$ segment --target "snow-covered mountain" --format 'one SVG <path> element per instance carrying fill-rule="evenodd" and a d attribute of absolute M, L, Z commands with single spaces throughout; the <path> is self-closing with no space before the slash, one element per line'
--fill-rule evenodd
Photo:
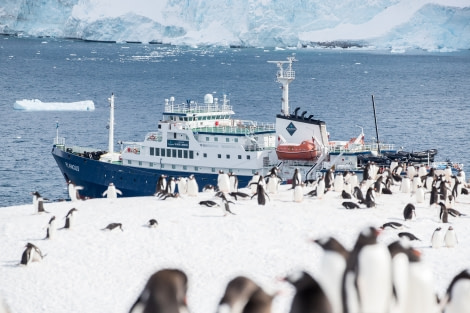
<path fill-rule="evenodd" d="M 339 1 L 303 0 L 278 1 L 274 0 L 161 0 L 156 1 L 138 0 L 3 0 L 0 9 L 0 33 L 20 33 L 33 36 L 44 36 L 67 37 L 95 40 L 124 42 L 129 41 L 149 42 L 154 41 L 179 45 L 229 45 L 273 47 L 278 46 L 320 45 L 364 45 L 381 49 L 398 49 L 453 50 L 470 48 L 470 0 L 343 0 Z"/>

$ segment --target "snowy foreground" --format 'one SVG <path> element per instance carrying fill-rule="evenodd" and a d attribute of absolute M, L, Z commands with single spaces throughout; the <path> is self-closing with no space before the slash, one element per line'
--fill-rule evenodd
<path fill-rule="evenodd" d="M 386 222 L 394 221 L 406 224 L 408 228 L 403 230 L 385 229 L 379 237 L 379 241 L 388 244 L 398 239 L 398 231 L 409 231 L 422 240 L 411 244 L 422 252 L 422 262 L 432 270 L 436 294 L 442 297 L 452 278 L 463 269 L 470 268 L 470 220 L 469 216 L 455 217 L 449 216 L 449 224 L 441 224 L 437 207 L 430 207 L 426 195 L 426 203 L 416 203 L 414 196 L 394 190 L 394 194 L 377 196 L 377 208 L 346 210 L 340 205 L 343 201 L 338 192 L 328 192 L 322 199 L 305 197 L 302 203 L 293 202 L 293 191 L 282 185 L 279 193 L 271 195 L 265 206 L 259 206 L 256 200 L 239 200 L 230 206 L 235 215 L 225 215 L 219 207 L 210 208 L 199 205 L 199 201 L 212 199 L 220 203 L 213 192 L 199 193 L 197 197 L 187 196 L 162 200 L 155 197 L 104 199 L 98 199 L 75 202 L 50 202 L 43 205 L 49 213 L 37 214 L 31 205 L 0 208 L 0 295 L 12 312 L 127 312 L 140 293 L 151 274 L 163 268 L 179 268 L 186 272 L 189 280 L 188 305 L 192 313 L 214 312 L 229 280 L 238 275 L 246 275 L 262 286 L 269 294 L 277 293 L 273 303 L 273 312 L 288 312 L 293 294 L 293 288 L 277 279 L 296 270 L 305 270 L 315 277 L 320 276 L 323 251 L 309 239 L 334 236 L 350 250 L 360 231 L 367 226 L 379 226 Z M 433 249 L 429 246 L 433 231 L 440 225 L 446 230 L 450 224 L 455 229 L 459 240 L 457 247 Z M 78 209 L 73 229 L 60 229 L 53 240 L 44 240 L 49 219 L 54 215 L 58 222 L 58 228 L 63 227 L 65 214 L 72 208 Z M 20 267 L 19 263 L 27 241 L 33 243 L 48 255 L 41 261 Z M 470 195 L 461 195 L 453 207 L 461 212 L 470 215 Z M 408 202 L 416 205 L 416 218 L 410 221 L 403 221 L 403 209 Z M 104 231 L 105 226 L 112 222 L 122 223 L 124 230 Z M 159 224 L 155 229 L 145 226 L 152 218 L 157 219 Z"/>

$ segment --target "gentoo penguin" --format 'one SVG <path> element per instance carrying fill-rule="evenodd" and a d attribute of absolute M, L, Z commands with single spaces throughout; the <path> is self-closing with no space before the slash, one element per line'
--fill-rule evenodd
<path fill-rule="evenodd" d="M 407 167 L 407 171 L 406 174 L 409 179 L 412 180 L 415 176 L 417 172 L 415 166 L 414 168 L 413 164 L 411 164 Z"/>
<path fill-rule="evenodd" d="M 347 209 L 354 209 L 359 208 L 361 207 L 357 204 L 353 202 L 349 201 L 344 201 L 343 203 L 342 201 L 342 206 Z"/>
<path fill-rule="evenodd" d="M 172 194 L 176 193 L 176 181 L 174 177 L 172 175 L 169 179 L 169 182 L 167 184 L 166 192 Z"/>
<path fill-rule="evenodd" d="M 353 192 L 353 196 L 358 200 L 360 201 L 358 202 L 364 202 L 365 200 L 364 196 L 363 195 L 362 191 L 359 186 L 355 186 L 357 187 L 354 187 Z"/>
<path fill-rule="evenodd" d="M 454 230 L 452 226 L 449 226 L 444 238 L 445 245 L 450 248 L 456 246 L 458 242 L 457 237 Z"/>
<path fill-rule="evenodd" d="M 321 271 L 318 278 L 319 282 L 323 288 L 325 293 L 330 301 L 333 313 L 337 313 L 342 312 L 341 283 L 342 285 L 343 274 L 346 267 L 346 263 L 349 256 L 349 251 L 346 250 L 342 244 L 333 237 L 327 237 L 313 240 L 313 242 L 319 245 L 324 251 L 321 263 Z"/>
<path fill-rule="evenodd" d="M 391 257 L 387 246 L 377 242 L 378 230 L 372 227 L 368 227 L 361 232 L 348 259 L 346 269 L 344 273 L 342 286 L 343 304 L 343 313 L 356 312 L 372 312 L 376 313 L 385 312 L 389 312 L 393 293 L 392 284 Z"/>
<path fill-rule="evenodd" d="M 281 181 L 279 177 L 276 174 L 272 173 L 270 175 L 266 177 L 267 182 L 266 183 L 266 191 L 271 194 L 277 194 L 279 186 Z"/>
<path fill-rule="evenodd" d="M 41 251 L 38 247 L 31 243 L 27 243 L 25 247 L 27 248 L 23 252 L 20 264 L 23 265 L 27 265 L 32 262 L 37 262 L 42 260 L 43 259 L 43 255 Z"/>
<path fill-rule="evenodd" d="M 434 184 L 431 188 L 430 197 L 430 206 L 435 205 L 433 204 L 438 204 L 439 200 L 439 193 L 437 188 Z"/>
<path fill-rule="evenodd" d="M 55 223 L 56 218 L 54 215 L 49 221 L 47 228 L 46 236 L 45 239 L 54 239 L 54 238 L 56 234 L 56 221 Z"/>
<path fill-rule="evenodd" d="M 117 198 L 117 194 L 122 195 L 122 192 L 118 189 L 115 186 L 112 182 L 110 183 L 109 184 L 107 190 L 104 191 L 102 195 L 103 197 L 107 196 L 107 198 L 109 198 L 113 199 Z"/>
<path fill-rule="evenodd" d="M 38 191 L 36 191 L 31 193 L 33 197 L 32 201 L 33 203 L 33 207 L 37 213 L 38 211 L 39 213 L 38 201 L 43 201 L 47 200 L 42 197 Z"/>
<path fill-rule="evenodd" d="M 163 269 L 152 275 L 149 279 L 141 294 L 131 308 L 129 313 L 153 312 L 185 313 L 189 312 L 187 305 L 186 297 L 188 284 L 188 279 L 186 275 L 183 271 L 176 269 Z"/>
<path fill-rule="evenodd" d="M 311 275 L 304 271 L 300 271 L 291 274 L 283 279 L 293 285 L 296 289 L 294 297 L 291 302 L 290 313 L 313 313 L 317 312 L 330 313 L 334 313 L 330 302 L 321 286 Z"/>
<path fill-rule="evenodd" d="M 225 290 L 224 294 L 220 300 L 216 313 L 223 313 L 228 312 L 233 313 L 242 311 L 252 295 L 260 288 L 253 280 L 244 276 L 237 276 L 228 283 Z"/>
<path fill-rule="evenodd" d="M 296 189 L 294 188 L 302 183 L 302 178 L 298 168 L 295 168 L 294 173 L 292 178 L 291 189 Z"/>
<path fill-rule="evenodd" d="M 178 187 L 178 193 L 183 195 L 187 193 L 187 183 L 188 179 L 185 177 L 179 177 L 176 182 Z"/>
<path fill-rule="evenodd" d="M 79 200 L 80 198 L 79 194 L 79 190 L 81 190 L 84 188 L 81 186 L 76 186 L 70 179 L 68 182 L 68 193 L 71 201 L 74 202 Z"/>
<path fill-rule="evenodd" d="M 421 185 L 421 180 L 420 178 L 416 173 L 415 177 L 412 178 L 411 185 L 411 193 L 416 192 L 417 188 Z"/>
<path fill-rule="evenodd" d="M 241 192 L 237 191 L 239 192 L 232 192 L 228 194 L 236 200 L 238 200 L 238 196 L 239 197 L 243 199 L 250 197 L 251 196 L 245 193 Z"/>
<path fill-rule="evenodd" d="M 231 192 L 230 185 L 230 179 L 227 173 L 223 173 L 225 172 L 223 170 L 219 170 L 219 172 L 217 180 L 217 186 L 219 191 L 228 193 Z"/>
<path fill-rule="evenodd" d="M 44 208 L 44 204 L 43 204 L 44 202 L 42 198 L 38 198 L 37 203 L 37 212 L 40 213 L 48 213 Z"/>
<path fill-rule="evenodd" d="M 111 231 L 117 229 L 121 229 L 119 230 L 123 231 L 122 224 L 123 223 L 111 223 L 109 224 L 104 228 L 101 230 L 107 230 Z"/>
<path fill-rule="evenodd" d="M 231 192 L 238 192 L 238 178 L 233 172 L 229 172 L 228 175 L 229 175 L 230 187 Z"/>
<path fill-rule="evenodd" d="M 439 217 L 442 223 L 448 223 L 448 210 L 444 203 L 440 202 L 439 201 L 440 211 Z"/>
<path fill-rule="evenodd" d="M 322 176 L 318 179 L 317 184 L 316 192 L 317 198 L 322 199 L 326 191 L 327 191 L 324 177 Z"/>
<path fill-rule="evenodd" d="M 250 181 L 249 182 L 247 187 L 251 189 L 252 194 L 256 193 L 257 187 L 257 185 L 259 182 L 260 175 L 259 172 L 255 172 Z"/>
<path fill-rule="evenodd" d="M 350 199 L 352 198 L 351 194 L 347 192 L 343 189 L 341 193 L 341 198 L 344 199 Z"/>
<path fill-rule="evenodd" d="M 234 213 L 230 210 L 229 203 L 233 203 L 233 202 L 226 199 L 225 194 L 222 193 L 221 197 L 223 205 L 223 210 L 224 216 L 226 216 L 228 212 L 229 213 L 233 215 L 235 215 L 235 213 Z"/>
<path fill-rule="evenodd" d="M 193 196 L 193 197 L 197 196 L 199 191 L 197 182 L 195 176 L 192 174 L 191 174 L 188 179 L 187 186 L 187 195 L 189 196 Z"/>
<path fill-rule="evenodd" d="M 266 203 L 266 196 L 269 200 L 269 197 L 264 188 L 264 184 L 262 184 L 258 183 L 257 186 L 256 192 L 251 196 L 251 200 L 254 196 L 257 196 L 257 199 L 258 205 L 265 205 Z"/>
<path fill-rule="evenodd" d="M 381 175 L 375 180 L 373 188 L 376 193 L 376 194 L 380 195 L 382 192 L 383 187 L 384 183 L 383 180 L 383 176 Z"/>
<path fill-rule="evenodd" d="M 407 240 L 412 241 L 416 240 L 421 241 L 420 239 L 413 234 L 409 232 L 400 232 L 399 234 L 398 232 L 398 237 L 402 238 L 406 238 Z"/>
<path fill-rule="evenodd" d="M 404 220 L 411 220 L 413 217 L 414 215 L 416 218 L 415 207 L 412 203 L 408 203 L 405 207 L 403 211 Z"/>
<path fill-rule="evenodd" d="M 293 193 L 293 201 L 299 203 L 303 201 L 303 197 L 304 197 L 303 193 L 304 185 L 305 184 L 301 183 L 295 187 Z"/>
<path fill-rule="evenodd" d="M 340 173 L 337 173 L 334 179 L 334 190 L 338 192 L 341 192 L 343 190 L 344 186 L 344 178 L 343 173 L 339 172 Z"/>
<path fill-rule="evenodd" d="M 156 189 L 155 194 L 158 194 L 167 190 L 167 182 L 166 177 L 168 177 L 164 174 L 161 174 L 158 180 L 156 185 Z"/>
<path fill-rule="evenodd" d="M 357 173 L 352 172 L 350 178 L 350 184 L 353 191 L 355 187 L 359 186 L 359 183 L 358 178 L 356 174 Z"/>
<path fill-rule="evenodd" d="M 203 186 L 202 191 L 205 192 L 213 192 L 217 190 L 219 188 L 211 184 L 207 184 Z"/>
<path fill-rule="evenodd" d="M 440 248 L 443 246 L 444 242 L 444 237 L 443 232 L 441 229 L 441 227 L 437 227 L 439 228 L 436 228 L 432 235 L 431 242 L 431 247 L 434 248 Z"/>
<path fill-rule="evenodd" d="M 403 193 L 410 193 L 411 191 L 411 183 L 410 178 L 406 177 L 405 176 L 402 180 L 400 187 L 400 191 Z"/>
<path fill-rule="evenodd" d="M 209 207 L 218 206 L 218 205 L 215 201 L 209 200 L 202 200 L 204 201 L 200 201 L 199 204 L 202 205 Z"/>
<path fill-rule="evenodd" d="M 67 214 L 65 218 L 66 220 L 65 224 L 63 228 L 68 229 L 72 228 L 73 223 L 74 225 L 75 214 L 78 210 L 76 208 L 72 208 Z"/>
<path fill-rule="evenodd" d="M 393 229 L 401 229 L 403 228 L 403 224 L 396 222 L 386 222 L 388 223 L 384 223 L 381 227 L 380 225 L 380 229 L 392 228 Z"/>
<path fill-rule="evenodd" d="M 454 217 L 466 216 L 465 215 L 467 214 L 464 214 L 455 209 L 451 208 L 447 208 L 448 214 Z"/>
<path fill-rule="evenodd" d="M 444 313 L 470 313 L 470 272 L 467 268 L 455 276 L 450 283 L 448 288 L 447 288 L 445 296 L 442 302 L 444 307 Z"/>
<path fill-rule="evenodd" d="M 152 228 L 156 228 L 158 224 L 157 220 L 155 219 L 150 219 L 148 222 L 148 227 Z"/>
<path fill-rule="evenodd" d="M 415 199 L 417 203 L 424 203 L 425 197 L 425 191 L 421 184 L 418 184 L 415 191 Z"/>

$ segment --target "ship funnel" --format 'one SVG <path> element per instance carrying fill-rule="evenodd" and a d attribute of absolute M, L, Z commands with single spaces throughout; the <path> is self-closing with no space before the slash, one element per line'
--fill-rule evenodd
<path fill-rule="evenodd" d="M 295 72 L 292 68 L 292 62 L 297 61 L 294 56 L 290 56 L 292 57 L 287 57 L 287 61 L 268 61 L 268 63 L 276 63 L 279 69 L 277 73 L 277 82 L 282 83 L 282 96 L 281 100 L 282 104 L 281 110 L 281 114 L 285 116 L 289 116 L 290 115 L 289 111 L 289 107 L 288 86 L 295 78 Z M 288 67 L 284 68 L 284 66 L 286 63 Z"/>

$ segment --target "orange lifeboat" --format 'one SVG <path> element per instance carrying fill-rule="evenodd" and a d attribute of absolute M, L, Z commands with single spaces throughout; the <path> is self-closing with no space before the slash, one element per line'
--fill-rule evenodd
<path fill-rule="evenodd" d="M 279 144 L 276 150 L 277 155 L 279 160 L 315 160 L 318 156 L 318 152 L 315 145 L 313 141 L 303 141 L 299 144 L 293 144 L 287 143 Z"/>

